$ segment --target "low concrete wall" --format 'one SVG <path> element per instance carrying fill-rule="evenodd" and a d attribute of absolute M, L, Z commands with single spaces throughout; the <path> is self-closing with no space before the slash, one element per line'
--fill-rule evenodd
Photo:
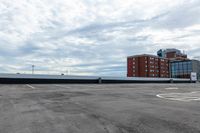
<path fill-rule="evenodd" d="M 87 76 L 72 76 L 54 75 L 37 75 L 19 74 L 0 74 L 0 84 L 68 84 L 66 83 L 73 84 L 94 84 L 101 83 L 105 84 L 110 83 L 150 83 L 191 83 L 190 79 L 180 79 L 162 78 L 141 78 L 133 77 L 135 78 L 123 77 L 105 77 Z"/>
<path fill-rule="evenodd" d="M 102 80 L 102 83 L 117 83 L 115 84 L 120 83 L 191 83 L 191 81 L 175 81 L 171 82 L 170 80 L 166 81 L 167 80 L 158 80 L 160 81 L 153 80 L 155 81 L 149 80 Z"/>
<path fill-rule="evenodd" d="M 67 85 L 67 83 L 72 84 L 87 84 L 92 83 L 90 84 L 98 83 L 98 80 L 82 79 L 39 79 L 23 78 L 0 78 L 0 84 L 62 84 L 66 83 Z"/>

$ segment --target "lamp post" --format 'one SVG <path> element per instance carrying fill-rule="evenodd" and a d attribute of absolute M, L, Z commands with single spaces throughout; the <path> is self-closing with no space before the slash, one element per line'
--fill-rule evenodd
<path fill-rule="evenodd" d="M 34 74 L 34 69 L 35 65 L 32 65 L 32 74 Z"/>
<path fill-rule="evenodd" d="M 70 75 L 70 68 L 68 67 L 66 71 L 67 75 Z"/>

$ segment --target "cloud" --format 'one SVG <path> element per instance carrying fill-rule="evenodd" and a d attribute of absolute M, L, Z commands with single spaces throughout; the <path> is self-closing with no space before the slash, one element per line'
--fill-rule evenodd
<path fill-rule="evenodd" d="M 176 7 L 171 8 L 165 16 L 159 18 L 159 20 L 155 21 L 153 25 L 155 25 L 155 27 L 167 29 L 175 29 L 184 28 L 192 25 L 199 24 L 200 22 L 200 18 L 196 16 L 200 16 L 200 1 L 196 0 L 191 0 L 180 4 L 179 6 L 174 6 Z"/>
<path fill-rule="evenodd" d="M 31 73 L 31 66 L 33 63 L 36 67 L 36 73 L 56 74 L 67 73 L 78 75 L 101 75 L 126 76 L 126 57 L 130 55 L 147 53 L 150 54 L 155 54 L 158 49 L 163 48 L 178 48 L 187 52 L 190 57 L 198 56 L 200 37 L 200 24 L 199 19 L 200 11 L 199 6 L 200 4 L 198 0 L 178 0 L 174 1 L 170 0 L 114 0 L 110 1 L 106 0 L 58 0 L 49 2 L 49 0 L 36 0 L 32 1 L 26 0 L 8 0 L 0 2 L 0 72 L 17 73 Z"/>

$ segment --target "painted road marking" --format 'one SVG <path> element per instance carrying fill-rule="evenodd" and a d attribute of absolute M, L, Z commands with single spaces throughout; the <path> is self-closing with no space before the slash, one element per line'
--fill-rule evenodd
<path fill-rule="evenodd" d="M 195 92 L 181 93 L 173 93 L 159 94 L 156 95 L 157 97 L 170 100 L 174 100 L 187 102 L 194 101 L 200 101 L 200 91 L 193 91 Z"/>
<path fill-rule="evenodd" d="M 53 85 L 55 86 L 67 89 L 71 89 L 70 88 L 62 85 Z"/>
<path fill-rule="evenodd" d="M 164 88 L 167 90 L 176 90 L 180 88 L 175 87 L 170 87 L 168 88 Z"/>
<path fill-rule="evenodd" d="M 25 85 L 31 88 L 31 89 L 35 89 L 36 88 L 28 84 Z"/>

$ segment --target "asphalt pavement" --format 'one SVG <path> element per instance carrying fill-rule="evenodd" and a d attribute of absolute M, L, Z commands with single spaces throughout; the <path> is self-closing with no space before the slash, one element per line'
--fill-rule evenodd
<path fill-rule="evenodd" d="M 22 85 L 0 85 L 0 133 L 200 133 L 200 84 L 100 84 L 24 84 Z"/>

